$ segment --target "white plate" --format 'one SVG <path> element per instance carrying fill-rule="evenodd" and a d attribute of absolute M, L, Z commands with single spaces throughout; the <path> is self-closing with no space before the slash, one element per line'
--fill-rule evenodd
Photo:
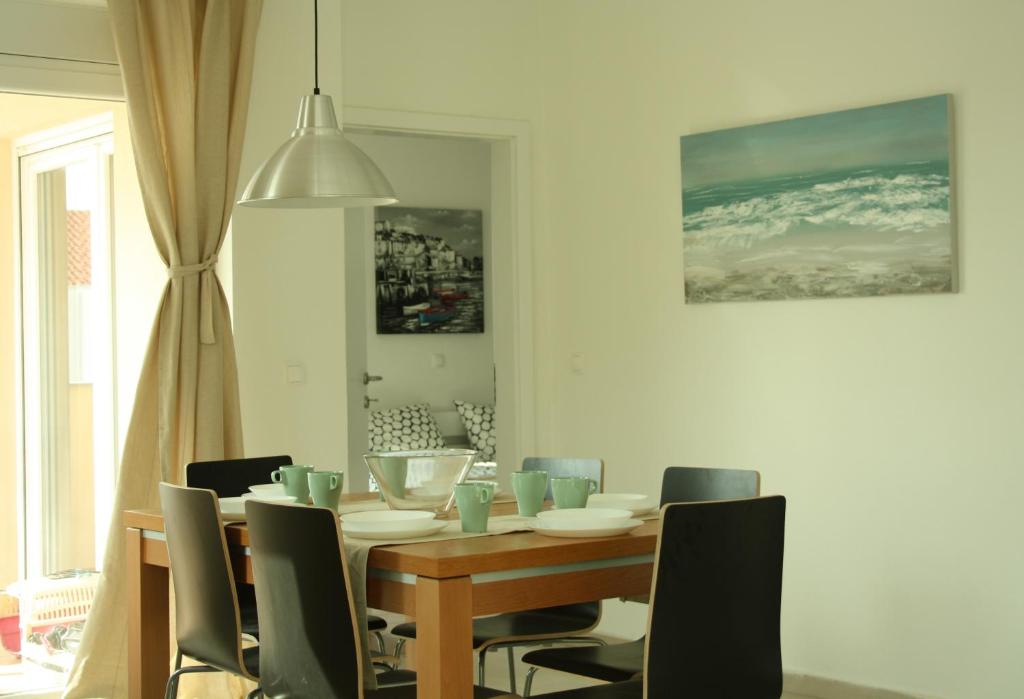
<path fill-rule="evenodd" d="M 350 538 L 382 540 L 413 539 L 425 537 L 438 533 L 447 526 L 448 522 L 441 520 L 435 520 L 430 526 L 411 529 L 386 531 L 376 530 L 354 530 L 342 523 L 343 535 Z"/>
<path fill-rule="evenodd" d="M 653 510 L 657 507 L 648 496 L 644 494 L 618 493 L 601 493 L 588 496 L 587 508 L 606 508 L 630 510 L 633 516 L 643 515 Z"/>
<path fill-rule="evenodd" d="M 538 513 L 537 519 L 544 526 L 556 526 L 562 529 L 602 529 L 623 524 L 633 517 L 631 510 L 622 510 L 602 508 L 569 508 L 549 510 Z"/>
<path fill-rule="evenodd" d="M 416 531 L 432 528 L 436 521 L 434 512 L 412 510 L 373 510 L 345 514 L 341 515 L 342 525 L 345 530 L 353 532 L 390 534 L 395 532 Z"/>
<path fill-rule="evenodd" d="M 621 524 L 600 528 L 572 529 L 556 527 L 538 522 L 534 528 L 535 533 L 547 536 L 563 538 L 590 538 L 616 536 L 626 534 L 645 523 L 640 520 L 631 519 Z"/>
<path fill-rule="evenodd" d="M 297 500 L 295 496 L 286 495 L 282 493 L 262 492 L 252 492 L 241 496 L 242 501 L 251 500 L 264 502 L 281 503 L 293 503 Z"/>
<path fill-rule="evenodd" d="M 249 486 L 250 491 L 255 494 L 273 494 L 282 495 L 285 493 L 284 488 L 284 484 L 278 483 L 267 483 L 265 484 L 260 484 Z"/>
<path fill-rule="evenodd" d="M 246 518 L 244 506 L 245 502 L 242 497 L 229 497 L 225 498 L 219 498 L 219 507 L 222 519 L 225 521 L 244 521 Z"/>
<path fill-rule="evenodd" d="M 250 500 L 281 503 L 292 503 L 296 500 L 293 496 L 258 494 L 251 493 L 238 497 L 233 497 L 219 498 L 219 507 L 221 514 L 222 520 L 234 522 L 246 520 L 245 507 L 245 501 Z"/>

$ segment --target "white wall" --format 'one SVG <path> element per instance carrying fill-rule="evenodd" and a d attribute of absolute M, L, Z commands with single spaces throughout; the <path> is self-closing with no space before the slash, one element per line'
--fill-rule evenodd
<path fill-rule="evenodd" d="M 347 450 L 345 391 L 346 363 L 344 324 L 344 222 L 341 210 L 280 210 L 235 208 L 232 229 L 234 317 L 246 455 L 290 454 L 296 462 L 343 468 Z M 246 140 L 240 169 L 239 194 L 258 165 L 285 141 L 294 126 L 300 98 L 312 92 L 313 69 L 311 51 L 312 6 L 273 0 L 265 3 L 258 40 Z M 340 2 L 320 2 L 321 92 L 335 96 L 337 109 L 340 105 Z M 286 383 L 287 365 L 302 366 L 307 377 L 303 383 Z"/>
<path fill-rule="evenodd" d="M 427 403 L 444 410 L 453 410 L 454 399 L 494 404 L 493 375 L 492 293 L 485 293 L 485 332 L 480 334 L 377 335 L 376 328 L 372 230 L 348 230 L 349 235 L 362 235 L 366 244 L 362 263 L 365 274 L 364 294 L 360 299 L 366 306 L 366 341 L 369 372 L 384 376 L 384 381 L 372 384 L 368 393 L 381 400 L 374 408 L 396 407 L 412 403 Z M 490 143 L 466 139 L 411 137 L 353 134 L 350 139 L 366 152 L 388 176 L 400 198 L 400 206 L 436 208 L 478 209 L 483 211 L 484 234 L 485 282 L 490 282 Z M 443 368 L 433 368 L 431 358 L 436 353 L 446 358 Z M 377 218 L 389 216 L 385 207 L 379 211 Z"/>
<path fill-rule="evenodd" d="M 1016 210 L 1022 158 L 1019 26 L 1024 22 L 1024 5 L 1011 2 L 926 1 L 833 3 L 802 1 L 650 2 L 542 2 L 544 120 L 537 251 L 538 438 L 550 451 L 601 455 L 607 460 L 608 488 L 656 492 L 662 468 L 671 465 L 758 467 L 767 493 L 785 493 L 789 502 L 783 617 L 783 650 L 786 669 L 948 697 L 1020 697 L 1024 682 L 1020 653 L 1024 645 L 1024 511 L 1016 497 L 1023 490 L 1024 336 L 1018 306 L 1024 294 L 1024 231 Z M 954 94 L 962 292 L 955 295 L 685 306 L 683 302 L 679 135 L 945 92 Z M 611 605 L 607 627 L 638 634 L 644 623 L 643 609 L 617 610 Z M 567 365 L 570 352 L 583 353 L 584 374 L 574 376 Z"/>
<path fill-rule="evenodd" d="M 525 119 L 534 125 L 537 414 L 541 451 L 603 456 L 608 462 L 608 488 L 657 491 L 661 470 L 669 464 L 749 466 L 762 470 L 766 492 L 784 492 L 790 500 L 782 632 L 787 669 L 947 697 L 1017 697 L 1024 678 L 1018 657 L 1024 626 L 1023 510 L 1012 498 L 1024 488 L 1022 332 L 1015 303 L 1024 288 L 1018 269 L 1024 238 L 1014 211 L 1021 159 L 1018 31 L 1022 7 L 1006 0 L 823 3 L 806 0 L 703 2 L 697 0 L 501 2 L 497 0 L 346 0 L 340 19 L 326 2 L 327 28 L 340 26 L 347 105 Z M 949 91 L 955 98 L 962 292 L 944 296 L 684 306 L 682 292 L 678 138 L 683 134 Z M 344 363 L 339 226 L 328 214 L 242 212 L 235 220 L 236 315 L 248 451 L 292 449 L 299 458 L 342 452 Z M 243 177 L 284 137 L 304 86 L 307 18 L 270 0 L 263 20 Z M 644 611 L 609 606 L 607 628 L 628 636 L 641 632 Z M 283 384 L 284 363 L 292 357 L 306 360 L 309 384 Z M 569 355 L 582 353 L 582 375 L 570 372 Z M 328 33 L 320 45 L 328 52 L 339 43 Z"/>

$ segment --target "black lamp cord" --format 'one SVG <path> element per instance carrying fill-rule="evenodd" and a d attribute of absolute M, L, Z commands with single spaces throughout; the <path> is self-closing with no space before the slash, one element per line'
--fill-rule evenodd
<path fill-rule="evenodd" d="M 314 78 L 315 80 L 314 95 L 320 95 L 318 71 L 318 0 L 314 0 Z"/>

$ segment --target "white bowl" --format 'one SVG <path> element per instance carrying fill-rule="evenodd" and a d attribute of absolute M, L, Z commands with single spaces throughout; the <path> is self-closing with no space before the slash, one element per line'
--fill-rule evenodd
<path fill-rule="evenodd" d="M 476 457 L 477 451 L 458 449 L 376 452 L 364 454 L 364 460 L 391 510 L 432 510 L 437 513 L 449 513 L 454 503 L 454 486 L 465 479 Z"/>
<path fill-rule="evenodd" d="M 643 514 L 652 510 L 655 506 L 654 502 L 645 494 L 616 493 L 601 493 L 588 496 L 587 508 L 618 509 L 631 511 L 634 515 Z"/>
<path fill-rule="evenodd" d="M 358 531 L 377 532 L 393 532 L 420 529 L 426 529 L 436 525 L 434 512 L 407 510 L 374 510 L 344 514 L 341 518 L 343 528 L 354 532 Z"/>
<path fill-rule="evenodd" d="M 573 508 L 549 510 L 537 513 L 538 525 L 542 528 L 575 529 L 605 529 L 623 524 L 632 518 L 632 511 L 623 509 L 593 508 Z"/>
<path fill-rule="evenodd" d="M 268 492 L 255 492 L 242 495 L 241 498 L 243 501 L 250 500 L 265 502 L 284 503 L 294 503 L 297 497 L 288 495 Z"/>
<path fill-rule="evenodd" d="M 269 483 L 265 484 L 252 485 L 248 489 L 253 493 L 274 494 L 285 495 L 284 484 L 278 483 Z"/>

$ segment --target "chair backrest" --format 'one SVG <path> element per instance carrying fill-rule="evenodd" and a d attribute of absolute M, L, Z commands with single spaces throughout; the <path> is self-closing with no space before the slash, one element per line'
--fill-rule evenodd
<path fill-rule="evenodd" d="M 249 486 L 271 482 L 271 473 L 281 466 L 292 464 L 292 458 L 287 455 L 272 456 L 189 463 L 186 467 L 186 486 L 212 490 L 220 497 L 237 497 L 247 493 Z"/>
<path fill-rule="evenodd" d="M 752 470 L 680 467 L 669 467 L 664 471 L 661 494 L 661 505 L 672 503 L 738 499 L 757 497 L 760 493 L 760 473 Z"/>
<path fill-rule="evenodd" d="M 786 500 L 782 495 L 751 499 L 667 505 L 663 512 L 650 610 L 644 673 L 647 699 L 673 699 L 684 694 L 705 699 L 779 699 L 782 689 L 780 618 Z"/>
<path fill-rule="evenodd" d="M 604 464 L 601 459 L 585 458 L 527 457 L 523 461 L 522 470 L 527 471 L 541 470 L 548 473 L 549 478 L 575 476 L 591 478 L 598 483 L 598 492 L 604 492 Z M 552 499 L 550 479 L 545 499 Z"/>
<path fill-rule="evenodd" d="M 360 644 L 338 517 L 330 509 L 249 501 L 246 506 L 254 578 L 261 623 L 260 650 L 261 686 L 265 697 L 331 697 L 335 699 L 361 699 L 363 682 Z"/>
<path fill-rule="evenodd" d="M 190 488 L 161 483 L 159 489 L 175 597 L 177 644 L 183 653 L 204 663 L 251 678 L 243 663 L 240 616 L 227 544 L 215 493 L 209 490 Z"/>

